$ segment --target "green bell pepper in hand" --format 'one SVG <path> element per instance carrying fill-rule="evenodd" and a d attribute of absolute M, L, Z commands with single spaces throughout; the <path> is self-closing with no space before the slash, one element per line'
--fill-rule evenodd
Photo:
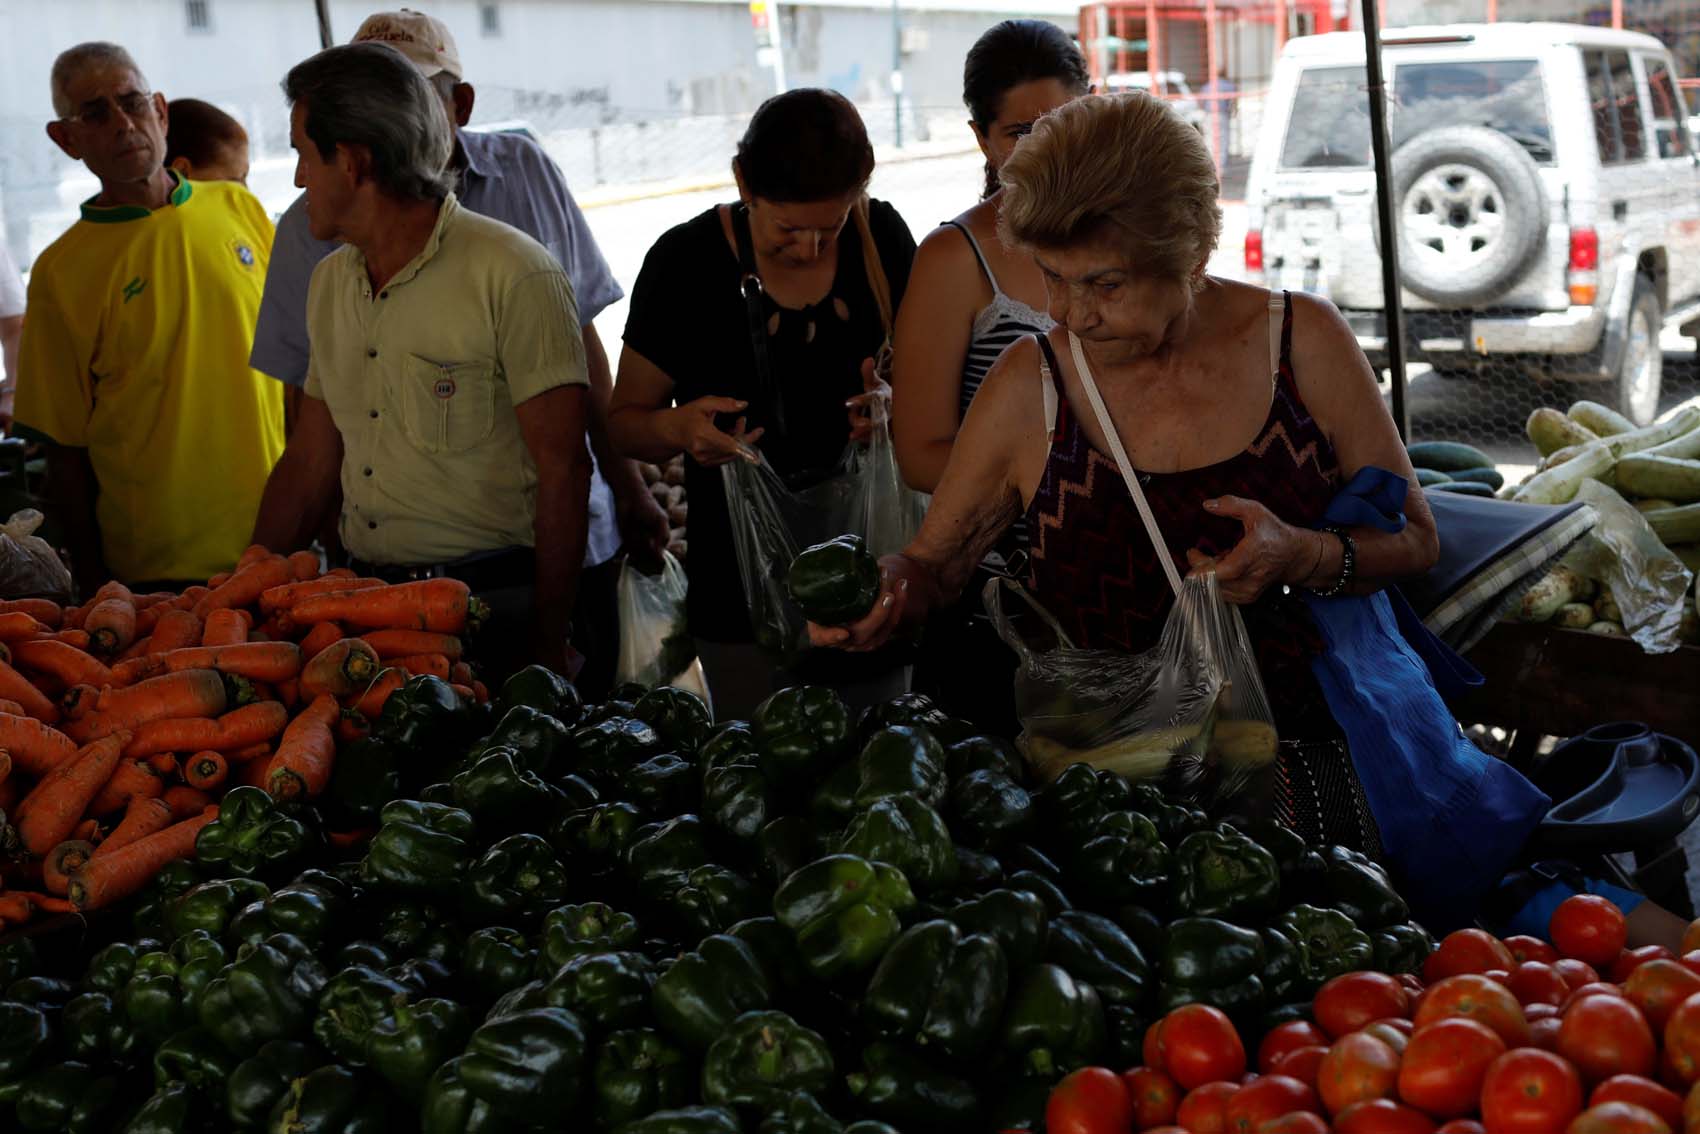
<path fill-rule="evenodd" d="M 1277 912 L 1280 895 L 1280 871 L 1273 854 L 1258 844 L 1230 828 L 1190 833 L 1174 851 L 1172 898 L 1176 909 L 1189 916 L 1219 918 L 1242 924 L 1262 924 Z"/>
<path fill-rule="evenodd" d="M 1119 810 L 1104 814 L 1069 857 L 1073 875 L 1081 891 L 1099 904 L 1106 907 L 1147 900 L 1161 893 L 1168 886 L 1175 867 L 1171 854 L 1152 821 L 1134 810 Z"/>
<path fill-rule="evenodd" d="M 74 997 L 60 1010 L 60 1037 L 70 1059 L 98 1066 L 110 1063 L 125 1065 L 132 1063 L 143 1047 L 142 1040 L 134 1025 L 111 996 L 102 992 L 87 992 Z"/>
<path fill-rule="evenodd" d="M 505 681 L 496 699 L 497 710 L 504 714 L 517 706 L 524 705 L 551 716 L 570 727 L 583 715 L 582 698 L 568 679 L 542 666 L 531 665 L 515 673 Z"/>
<path fill-rule="evenodd" d="M 714 864 L 706 864 L 691 870 L 666 901 L 666 906 L 690 934 L 690 939 L 724 931 L 734 924 L 762 912 L 762 902 L 756 887 L 748 880 L 728 868 Z"/>
<path fill-rule="evenodd" d="M 170 901 L 165 914 L 165 923 L 170 939 L 174 940 L 196 929 L 204 930 L 215 936 L 223 935 L 232 917 L 246 906 L 267 896 L 270 891 L 264 883 L 252 878 L 239 877 L 214 880 L 196 885 Z"/>
<path fill-rule="evenodd" d="M 224 1090 L 228 1078 L 241 1058 L 231 1052 L 207 1029 L 197 1026 L 184 1029 L 167 1038 L 154 1052 L 153 1063 L 155 1086 L 164 1086 L 173 1082 L 182 1082 L 198 1092 L 213 1097 Z"/>
<path fill-rule="evenodd" d="M 567 873 L 548 841 L 539 835 L 522 833 L 506 837 L 489 848 L 470 868 L 467 906 L 474 914 L 488 918 L 531 917 L 564 902 L 569 886 Z"/>
<path fill-rule="evenodd" d="M 750 728 L 760 759 L 760 764 L 770 783 L 784 787 L 811 784 L 844 754 L 852 733 L 848 708 L 835 690 L 824 686 L 799 686 L 780 690 L 763 701 L 752 714 Z"/>
<path fill-rule="evenodd" d="M 269 1120 L 271 1129 L 296 1134 L 384 1134 L 392 1128 L 389 1099 L 369 1076 L 335 1064 L 322 1066 L 291 1082 L 288 1092 L 275 1105 Z"/>
<path fill-rule="evenodd" d="M 639 831 L 645 828 L 647 821 L 637 807 L 625 802 L 607 802 L 574 811 L 562 818 L 550 831 L 550 841 L 578 874 L 595 878 L 607 877 L 623 864 L 627 851 Z"/>
<path fill-rule="evenodd" d="M 1325 900 L 1316 904 L 1329 906 L 1342 912 L 1359 927 L 1367 931 L 1405 922 L 1409 916 L 1408 906 L 1394 888 L 1385 870 L 1360 853 L 1341 846 L 1330 846 L 1323 853 L 1325 872 L 1323 884 Z"/>
<path fill-rule="evenodd" d="M 680 752 L 695 753 L 707 738 L 712 725 L 712 717 L 702 699 L 690 691 L 661 685 L 648 691 L 633 704 L 633 716 L 653 728 L 665 744 Z"/>
<path fill-rule="evenodd" d="M 539 975 L 548 976 L 575 957 L 587 953 L 612 952 L 636 949 L 641 941 L 641 929 L 636 917 L 600 902 L 561 906 L 549 912 L 543 919 L 542 942 L 538 964 Z"/>
<path fill-rule="evenodd" d="M 637 952 L 601 952 L 581 954 L 569 960 L 545 985 L 542 997 L 545 1006 L 571 1010 L 589 1030 L 602 1033 L 641 1025 L 646 1021 L 654 976 L 647 958 Z"/>
<path fill-rule="evenodd" d="M 1030 794 L 1011 778 L 991 770 L 975 770 L 953 780 L 946 797 L 946 812 L 952 831 L 959 840 L 975 848 L 994 849 L 1022 836 L 1032 821 L 1033 805 Z"/>
<path fill-rule="evenodd" d="M 834 1060 L 825 1039 L 784 1013 L 770 1010 L 743 1013 L 709 1048 L 704 1058 L 701 1083 L 703 1099 L 710 1103 L 733 1106 L 768 1107 L 782 1105 L 787 1094 L 794 1090 L 822 1091 L 833 1082 Z"/>
<path fill-rule="evenodd" d="M 1045 959 L 1062 967 L 1077 979 L 1091 985 L 1106 1005 L 1139 1005 L 1147 1000 L 1154 985 L 1146 959 L 1131 938 L 1112 920 L 1090 912 L 1076 910 L 1063 912 L 1051 920 Z"/>
<path fill-rule="evenodd" d="M 465 878 L 471 866 L 475 830 L 473 817 L 465 810 L 440 804 L 398 799 L 385 806 L 379 814 L 380 828 L 372 839 L 361 867 L 361 881 L 386 889 L 430 894 L 439 891 L 449 879 Z"/>
<path fill-rule="evenodd" d="M 693 1051 L 704 1051 L 743 1013 L 768 1007 L 773 1003 L 773 987 L 758 954 L 744 941 L 730 935 L 715 935 L 704 938 L 695 951 L 682 954 L 660 975 L 651 994 L 651 1005 L 656 1019 L 668 1034 Z"/>
<path fill-rule="evenodd" d="M 487 1104 L 498 1115 L 527 1124 L 537 1116 L 570 1114 L 581 1107 L 588 1055 L 585 1027 L 571 1011 L 547 1007 L 524 1010 L 486 1021 L 471 1035 L 457 1072 L 469 1091 Z"/>
<path fill-rule="evenodd" d="M 460 965 L 460 976 L 482 998 L 493 1000 L 527 982 L 539 964 L 539 952 L 524 934 L 508 927 L 488 927 L 474 931 L 468 936 Z"/>
<path fill-rule="evenodd" d="M 1030 892 L 1005 888 L 993 890 L 976 898 L 961 902 L 949 910 L 948 917 L 966 934 L 985 934 L 998 941 L 1012 970 L 1020 970 L 1039 959 L 1048 938 L 1049 915 L 1043 902 Z"/>
<path fill-rule="evenodd" d="M 388 974 L 356 964 L 344 969 L 329 979 L 319 995 L 317 1014 L 313 1021 L 312 1032 L 317 1041 L 342 1062 L 355 1066 L 363 1066 L 366 1062 L 367 1045 L 371 1031 L 378 1022 L 391 1014 L 398 999 L 406 1001 L 410 990 Z"/>
<path fill-rule="evenodd" d="M 116 1084 L 112 1077 L 100 1075 L 84 1063 L 66 1062 L 34 1073 L 20 1082 L 15 1101 L 15 1118 L 19 1129 L 60 1134 L 91 1134 L 109 1128 L 112 1116 L 109 1112 L 115 1100 Z"/>
<path fill-rule="evenodd" d="M 1425 960 L 1435 949 L 1434 939 L 1419 925 L 1411 923 L 1388 926 L 1370 934 L 1374 948 L 1376 970 L 1391 974 L 1419 973 Z"/>
<path fill-rule="evenodd" d="M 1335 909 L 1325 909 L 1301 904 L 1286 911 L 1276 925 L 1293 943 L 1297 949 L 1301 976 L 1313 990 L 1334 977 L 1369 968 L 1374 964 L 1374 946 L 1369 934 L 1358 928 L 1347 915 Z"/>
<path fill-rule="evenodd" d="M 973 1084 L 929 1066 L 894 1043 L 874 1043 L 862 1051 L 863 1070 L 847 1076 L 848 1089 L 859 1109 L 904 1130 L 965 1130 L 974 1127 L 979 1111 L 979 1100 Z"/>
<path fill-rule="evenodd" d="M 744 1134 L 736 1113 L 727 1107 L 695 1106 L 658 1111 L 615 1128 L 614 1134 Z"/>
<path fill-rule="evenodd" d="M 1260 975 L 1267 965 L 1267 947 L 1258 933 L 1216 919 L 1186 918 L 1170 923 L 1161 964 L 1162 985 L 1157 1008 L 1165 1012 L 1187 1003 L 1199 1002 L 1214 1006 L 1239 1019 L 1253 1017 L 1264 1008 L 1265 994 Z"/>
<path fill-rule="evenodd" d="M 957 879 L 958 864 L 948 828 L 938 813 L 917 797 L 902 795 L 880 799 L 852 818 L 838 847 L 840 852 L 891 865 L 902 871 L 915 889 L 924 892 L 947 888 Z"/>
<path fill-rule="evenodd" d="M 280 1099 L 289 1093 L 291 1083 L 323 1064 L 323 1054 L 310 1045 L 292 1040 L 276 1040 L 267 1043 L 257 1052 L 231 1070 L 225 1082 L 224 1099 L 226 1117 L 240 1130 L 258 1130 L 264 1127 L 270 1114 Z"/>
<path fill-rule="evenodd" d="M 844 625 L 858 621 L 869 613 L 880 594 L 882 568 L 860 535 L 846 534 L 806 548 L 792 560 L 786 576 L 787 592 L 806 618 L 824 626 Z"/>
<path fill-rule="evenodd" d="M 1101 1000 L 1091 986 L 1077 981 L 1059 966 L 1042 963 L 1027 970 L 1012 987 L 1003 1021 L 1002 1045 L 1007 1054 L 1018 1060 L 1025 1073 L 1056 1080 L 1076 1068 L 1094 1063 L 1102 1054 L 1106 1038 L 1106 1022 Z"/>
<path fill-rule="evenodd" d="M 518 1134 L 523 1130 L 535 1130 L 533 1126 L 520 1120 L 511 1120 L 498 1113 L 493 1107 L 471 1091 L 460 1074 L 464 1057 L 458 1056 L 440 1065 L 429 1079 L 420 1108 L 421 1134 Z"/>
<path fill-rule="evenodd" d="M 857 759 L 858 785 L 854 799 L 856 807 L 867 807 L 884 799 L 904 795 L 916 796 L 930 807 L 941 803 L 948 785 L 943 749 L 929 731 L 911 726 L 893 726 L 874 733 L 863 747 Z"/>
<path fill-rule="evenodd" d="M 597 1051 L 593 1070 L 594 1114 L 603 1128 L 610 1129 L 661 1110 L 683 1106 L 691 1100 L 695 1086 L 695 1068 L 682 1051 L 657 1032 L 646 1028 L 618 1030 L 607 1036 Z"/>
<path fill-rule="evenodd" d="M 878 1035 L 919 1045 L 959 1064 L 974 1061 L 995 1041 L 1009 983 L 1008 963 L 996 939 L 984 934 L 964 935 L 956 925 L 944 920 L 922 922 L 906 930 L 885 954 L 869 982 L 861 1003 L 862 1020 Z"/>
<path fill-rule="evenodd" d="M 775 916 L 792 932 L 805 965 L 819 978 L 826 979 L 872 967 L 900 932 L 899 914 L 913 907 L 915 900 L 906 877 L 898 869 L 851 855 L 830 855 L 800 869 L 781 884 L 773 897 Z"/>
<path fill-rule="evenodd" d="M 373 1023 L 367 1037 L 366 1056 L 372 1070 L 383 1078 L 406 1099 L 413 1101 L 420 1099 L 433 1072 L 447 1059 L 458 1054 L 472 1028 L 472 1019 L 465 1008 L 451 1000 L 432 998 L 410 1002 L 398 997 L 389 1013 Z"/>
<path fill-rule="evenodd" d="M 316 841 L 308 826 L 261 788 L 244 785 L 230 789 L 220 800 L 218 818 L 201 829 L 196 839 L 196 861 L 219 872 L 246 876 L 284 873 L 313 849 Z"/>
<path fill-rule="evenodd" d="M 246 1056 L 270 1040 L 295 1037 L 309 1028 L 327 975 L 308 944 L 287 934 L 277 934 L 256 945 L 245 945 L 237 951 L 235 960 L 207 985 L 200 999 L 198 1014 L 201 1025 L 229 1050 Z"/>

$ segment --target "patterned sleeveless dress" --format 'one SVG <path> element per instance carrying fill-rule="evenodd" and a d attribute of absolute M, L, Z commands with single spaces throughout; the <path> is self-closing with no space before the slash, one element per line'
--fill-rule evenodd
<path fill-rule="evenodd" d="M 1244 532 L 1238 521 L 1205 512 L 1202 501 L 1228 494 L 1256 500 L 1288 524 L 1313 529 L 1342 483 L 1335 451 L 1299 395 L 1291 363 L 1292 305 L 1286 294 L 1270 297 L 1271 339 L 1275 364 L 1269 413 L 1253 442 L 1241 452 L 1216 464 L 1180 472 L 1136 474 L 1167 546 L 1154 548 L 1115 461 L 1095 449 L 1068 402 L 1050 343 L 1040 337 L 1057 406 L 1047 464 L 1026 516 L 1031 549 L 1030 584 L 1035 594 L 1079 647 L 1142 652 L 1155 646 L 1174 598 L 1156 555 L 1169 555 L 1183 575 L 1188 571 L 1186 552 L 1193 547 L 1215 557 L 1238 544 Z M 1343 843 L 1373 853 L 1380 850 L 1368 808 L 1338 728 L 1309 669 L 1324 644 L 1300 599 L 1277 586 L 1242 611 L 1283 743 L 1271 787 L 1273 816 L 1311 840 Z"/>

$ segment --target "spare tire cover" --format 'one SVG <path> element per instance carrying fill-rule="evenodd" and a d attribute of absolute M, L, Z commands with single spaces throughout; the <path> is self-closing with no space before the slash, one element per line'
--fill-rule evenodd
<path fill-rule="evenodd" d="M 1393 197 L 1399 229 L 1399 266 L 1402 283 L 1412 292 L 1437 304 L 1464 307 L 1483 304 L 1497 297 L 1524 272 L 1544 244 L 1547 223 L 1545 195 L 1537 167 L 1525 148 L 1503 133 L 1483 127 L 1434 129 L 1410 140 L 1393 155 Z M 1377 248 L 1381 248 L 1379 224 L 1373 224 Z"/>

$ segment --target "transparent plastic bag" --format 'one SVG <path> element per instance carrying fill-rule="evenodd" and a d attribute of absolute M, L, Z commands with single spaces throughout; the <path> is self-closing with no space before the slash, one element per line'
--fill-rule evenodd
<path fill-rule="evenodd" d="M 616 591 L 621 631 L 616 683 L 634 682 L 648 687 L 673 686 L 698 694 L 712 709 L 708 686 L 687 625 L 686 608 L 687 579 L 683 568 L 674 556 L 663 551 L 661 572 L 651 575 L 634 564 L 629 557 L 622 564 Z"/>
<path fill-rule="evenodd" d="M 0 528 L 0 598 L 44 597 L 62 601 L 70 599 L 73 583 L 69 570 L 50 544 L 34 534 L 44 520 L 43 513 L 34 509 L 24 509 L 13 514 Z"/>
<path fill-rule="evenodd" d="M 1623 628 L 1647 653 L 1670 653 L 1681 645 L 1680 631 L 1692 574 L 1651 529 L 1644 516 L 1612 488 L 1592 479 L 1583 481 L 1575 499 L 1594 508 L 1599 518 L 1595 526 L 1561 561 L 1584 577 L 1607 584 L 1620 610 Z"/>
<path fill-rule="evenodd" d="M 928 497 L 911 489 L 904 483 L 897 461 L 891 432 L 889 387 L 884 387 L 883 396 L 870 399 L 871 435 L 866 446 L 852 445 L 846 453 L 844 464 L 855 485 L 851 531 L 862 536 L 870 552 L 876 557 L 899 552 L 913 541 L 925 515 Z"/>
<path fill-rule="evenodd" d="M 1132 780 L 1161 779 L 1168 791 L 1213 807 L 1239 794 L 1277 755 L 1277 731 L 1240 611 L 1221 599 L 1213 573 L 1184 579 L 1155 649 L 1138 654 L 1075 647 L 1057 621 L 1016 582 L 1001 578 L 988 581 L 983 597 L 988 615 L 1020 660 L 1014 688 L 1017 712 L 1024 728 L 1017 744 L 1037 776 L 1047 782 L 1072 763 L 1086 763 Z"/>

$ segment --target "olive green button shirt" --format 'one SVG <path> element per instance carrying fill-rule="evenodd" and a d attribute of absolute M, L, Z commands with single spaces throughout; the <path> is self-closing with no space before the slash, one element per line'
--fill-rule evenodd
<path fill-rule="evenodd" d="M 572 286 L 557 261 L 542 245 L 508 225 L 462 209 L 451 194 L 444 202 L 434 231 L 420 254 L 374 295 L 361 251 L 346 245 L 320 262 L 311 279 L 307 307 L 311 355 L 305 393 L 325 401 L 343 440 L 341 536 L 350 553 L 369 562 L 404 565 L 447 562 L 478 552 L 533 545 L 537 473 L 518 426 L 515 406 L 559 386 L 589 383 Z"/>

